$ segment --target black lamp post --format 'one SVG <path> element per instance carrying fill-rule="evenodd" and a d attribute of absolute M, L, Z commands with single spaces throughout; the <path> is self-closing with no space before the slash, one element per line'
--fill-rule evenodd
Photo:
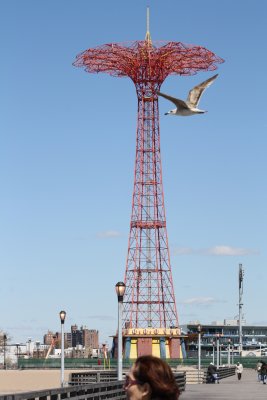
<path fill-rule="evenodd" d="M 3 336 L 4 353 L 4 368 L 5 370 L 7 366 L 6 365 L 6 348 L 7 336 L 5 333 Z"/>
<path fill-rule="evenodd" d="M 229 337 L 228 342 L 228 366 L 232 365 L 231 364 L 231 340 Z"/>
<path fill-rule="evenodd" d="M 17 368 L 19 368 L 19 343 L 16 343 L 16 349 L 17 363 Z"/>
<path fill-rule="evenodd" d="M 66 312 L 64 311 L 60 311 L 59 316 L 60 314 L 61 328 L 61 387 L 64 387 L 64 325 L 66 314 Z"/>
<path fill-rule="evenodd" d="M 28 353 L 29 359 L 31 356 L 31 342 L 32 342 L 31 338 L 28 338 Z"/>
<path fill-rule="evenodd" d="M 115 286 L 116 291 L 118 300 L 118 355 L 117 362 L 118 360 L 117 366 L 118 364 L 117 372 L 118 376 L 118 380 L 122 380 L 122 314 L 123 298 L 125 291 L 126 287 L 124 283 L 122 282 L 118 282 Z"/>

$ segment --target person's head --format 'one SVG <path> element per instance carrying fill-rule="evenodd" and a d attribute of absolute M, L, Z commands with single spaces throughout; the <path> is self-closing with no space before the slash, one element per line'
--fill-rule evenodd
<path fill-rule="evenodd" d="M 239 362 L 237 362 L 237 365 L 239 365 Z"/>
<path fill-rule="evenodd" d="M 172 372 L 168 364 L 159 358 L 149 355 L 138 357 L 131 369 L 129 375 L 127 375 L 124 387 L 125 388 L 128 400 L 154 400 L 158 399 L 165 400 L 177 400 L 179 396 L 179 389 Z"/>

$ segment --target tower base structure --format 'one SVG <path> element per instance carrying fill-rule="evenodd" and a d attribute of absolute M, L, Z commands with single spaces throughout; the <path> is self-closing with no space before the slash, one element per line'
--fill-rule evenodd
<path fill-rule="evenodd" d="M 163 328 L 130 328 L 128 329 L 123 329 L 123 359 L 135 359 L 140 356 L 145 355 L 152 355 L 164 359 L 182 359 L 186 356 L 183 341 L 184 335 L 181 335 L 181 330 L 178 328 L 169 329 Z M 113 339 L 113 357 L 117 359 L 117 335 Z"/>

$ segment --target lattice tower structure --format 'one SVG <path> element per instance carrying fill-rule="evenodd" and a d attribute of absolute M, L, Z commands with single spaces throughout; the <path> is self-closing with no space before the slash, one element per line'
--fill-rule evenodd
<path fill-rule="evenodd" d="M 123 303 L 123 327 L 128 328 L 163 328 L 178 327 L 178 317 L 174 292 L 166 225 L 160 145 L 159 113 L 157 92 L 168 75 L 192 75 L 200 71 L 212 71 L 218 68 L 215 65 L 224 61 L 204 47 L 184 44 L 180 42 L 152 42 L 148 32 L 145 40 L 132 42 L 107 44 L 86 50 L 76 57 L 75 66 L 84 68 L 86 72 L 93 73 L 105 72 L 115 77 L 129 77 L 133 82 L 136 88 L 138 103 L 134 185 L 132 201 L 132 209 L 125 277 L 126 290 Z"/>

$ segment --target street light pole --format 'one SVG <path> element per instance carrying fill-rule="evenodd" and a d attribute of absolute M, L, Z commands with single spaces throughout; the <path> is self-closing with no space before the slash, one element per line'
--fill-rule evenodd
<path fill-rule="evenodd" d="M 219 349 L 220 358 L 219 359 L 219 365 L 222 365 L 223 364 L 222 359 L 222 355 L 223 343 L 221 343 Z"/>
<path fill-rule="evenodd" d="M 30 359 L 31 355 L 31 340 L 32 342 L 31 338 L 28 338 L 28 356 Z"/>
<path fill-rule="evenodd" d="M 118 299 L 118 350 L 117 361 L 118 359 L 117 368 L 117 372 L 118 380 L 122 380 L 122 316 L 123 298 L 125 291 L 126 285 L 122 282 L 118 282 L 115 287 Z"/>
<path fill-rule="evenodd" d="M 17 357 L 17 370 L 19 367 L 19 343 L 16 343 L 17 355 L 16 353 Z"/>
<path fill-rule="evenodd" d="M 37 357 L 39 360 L 40 352 L 40 341 L 36 341 L 36 347 L 37 353 Z"/>
<path fill-rule="evenodd" d="M 219 335 L 216 336 L 217 348 L 217 369 L 218 369 L 220 364 L 219 361 Z"/>
<path fill-rule="evenodd" d="M 202 327 L 200 324 L 197 326 L 198 336 L 198 383 L 200 383 L 200 378 L 201 362 L 201 333 Z"/>
<path fill-rule="evenodd" d="M 239 263 L 239 354 L 240 358 L 242 356 L 243 344 L 242 322 L 243 315 L 242 313 L 243 301 L 242 303 L 243 289 L 244 270 L 241 263 L 240 265 Z"/>
<path fill-rule="evenodd" d="M 66 312 L 64 311 L 60 311 L 59 316 L 60 314 L 61 326 L 61 387 L 64 387 L 64 325 L 66 314 Z"/>
<path fill-rule="evenodd" d="M 231 352 L 230 354 L 231 346 L 231 339 L 228 339 L 228 366 L 232 365 L 231 364 Z"/>
<path fill-rule="evenodd" d="M 215 363 L 215 344 L 214 340 L 212 344 L 213 346 L 213 355 L 212 358 L 213 356 L 212 360 L 213 364 Z"/>
<path fill-rule="evenodd" d="M 5 333 L 3 336 L 4 351 L 4 368 L 5 370 L 7 366 L 6 365 L 6 346 L 7 336 Z"/>

